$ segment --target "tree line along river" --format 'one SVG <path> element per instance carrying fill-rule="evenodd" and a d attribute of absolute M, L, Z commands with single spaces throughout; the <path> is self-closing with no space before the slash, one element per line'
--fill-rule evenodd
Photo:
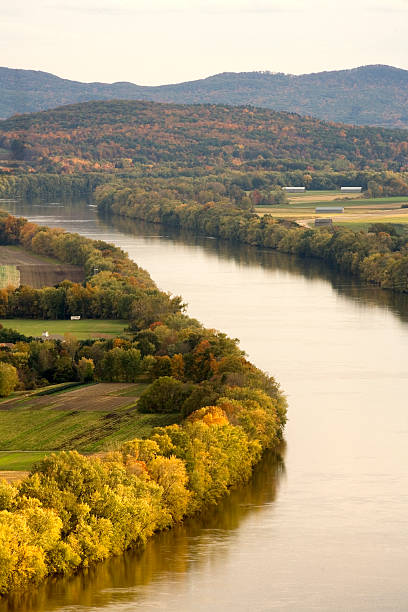
<path fill-rule="evenodd" d="M 143 551 L 131 551 L 76 576 L 48 582 L 22 598 L 0 603 L 0 610 L 44 611 L 105 610 L 110 612 L 153 609 L 175 611 L 237 610 L 339 611 L 405 611 L 408 607 L 406 571 L 408 564 L 408 367 L 408 297 L 365 286 L 317 262 L 244 246 L 232 246 L 207 237 L 199 237 L 117 218 L 98 218 L 95 209 L 83 203 L 36 205 L 7 202 L 2 207 L 44 225 L 58 226 L 119 245 L 140 265 L 147 269 L 160 288 L 184 296 L 190 315 L 239 339 L 252 362 L 276 377 L 289 397 L 289 417 L 281 459 L 268 453 L 256 471 L 253 480 L 207 513 L 151 540 Z"/>

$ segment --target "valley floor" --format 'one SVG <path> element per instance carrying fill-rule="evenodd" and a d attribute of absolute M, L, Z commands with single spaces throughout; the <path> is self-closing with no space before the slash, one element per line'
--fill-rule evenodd
<path fill-rule="evenodd" d="M 346 200 L 340 192 L 326 191 L 328 192 L 308 192 L 304 194 L 291 196 L 288 204 L 275 206 L 260 206 L 255 209 L 258 215 L 270 214 L 295 221 L 300 225 L 307 227 L 312 227 L 316 218 L 332 217 L 334 225 L 343 225 L 357 230 L 366 229 L 373 223 L 389 223 L 404 226 L 408 223 L 408 197 L 361 198 L 361 194 L 347 196 Z M 316 213 L 315 209 L 320 206 L 335 207 L 344 207 L 344 213 Z M 407 205 L 406 209 L 401 207 Z"/>

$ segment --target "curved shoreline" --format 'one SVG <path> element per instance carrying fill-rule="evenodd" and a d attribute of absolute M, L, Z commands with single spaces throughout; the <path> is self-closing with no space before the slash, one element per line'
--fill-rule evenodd
<path fill-rule="evenodd" d="M 157 290 L 148 274 L 116 247 L 66 232 L 37 226 L 22 219 L 9 216 L 1 218 L 3 240 L 23 245 L 34 252 L 47 252 L 68 262 L 83 265 L 90 279 L 83 288 L 78 284 L 64 285 L 67 291 L 75 289 L 77 297 L 89 291 L 104 291 L 110 281 L 117 290 L 137 291 L 128 306 L 136 333 L 135 345 L 148 351 L 143 366 L 153 381 L 142 395 L 158 413 L 153 392 L 159 382 L 187 393 L 183 407 L 185 420 L 179 425 L 156 427 L 148 438 L 130 440 L 102 457 L 86 457 L 74 451 L 50 455 L 40 462 L 18 486 L 0 484 L 0 594 L 40 583 L 48 575 L 68 574 L 143 543 L 153 535 L 218 502 L 230 489 L 248 481 L 266 449 L 278 447 L 286 420 L 286 401 L 276 382 L 246 360 L 236 346 L 236 342 L 221 333 L 203 328 L 198 322 L 182 314 L 181 301 Z M 154 343 L 166 333 L 182 353 L 156 351 Z M 128 349 L 134 358 L 139 351 L 127 340 L 122 340 L 123 347 L 110 349 L 108 340 L 104 345 L 109 352 L 125 356 Z M 9 298 L 18 303 L 19 289 L 7 290 Z M 91 263 L 97 260 L 101 272 L 93 275 Z M 156 299 L 150 311 L 147 307 L 153 295 Z M 175 411 L 176 395 L 169 405 Z M 163 375 L 166 367 L 173 376 Z M 29 350 L 30 338 L 23 340 Z"/>

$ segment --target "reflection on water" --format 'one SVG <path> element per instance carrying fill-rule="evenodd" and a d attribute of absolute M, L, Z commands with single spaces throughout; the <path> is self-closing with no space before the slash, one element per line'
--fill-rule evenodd
<path fill-rule="evenodd" d="M 152 240 L 175 241 L 193 247 L 198 247 L 208 254 L 227 261 L 231 260 L 242 266 L 258 266 L 286 271 L 292 275 L 310 279 L 328 280 L 340 296 L 353 299 L 358 305 L 372 304 L 386 308 L 401 317 L 404 321 L 408 321 L 408 296 L 365 285 L 356 278 L 346 276 L 338 270 L 316 259 L 304 259 L 265 249 L 256 248 L 246 245 L 233 244 L 210 237 L 200 236 L 175 228 L 165 228 L 159 225 L 150 224 L 123 217 L 97 215 L 96 205 L 83 201 L 77 201 L 63 204 L 59 202 L 41 203 L 27 203 L 20 200 L 2 200 L 0 206 L 14 214 L 23 215 L 40 224 L 55 227 L 62 226 L 69 230 L 114 242 L 119 235 L 141 236 L 145 241 Z"/>
<path fill-rule="evenodd" d="M 235 244 L 207 237 L 195 235 L 190 232 L 172 228 L 166 228 L 164 233 L 163 227 L 145 223 L 121 217 L 108 217 L 98 216 L 98 224 L 107 231 L 115 229 L 125 234 L 155 238 L 167 239 L 171 241 L 176 240 L 190 246 L 199 247 L 209 254 L 213 254 L 224 260 L 233 260 L 241 266 L 257 266 L 289 272 L 291 275 L 303 277 L 309 280 L 318 279 L 328 280 L 339 295 L 352 299 L 363 306 L 367 304 L 373 304 L 389 309 L 404 320 L 408 322 L 408 295 L 384 290 L 374 286 L 365 285 L 356 278 L 350 277 L 325 263 L 316 259 L 305 259 L 270 250 Z"/>
<path fill-rule="evenodd" d="M 0 612 L 24 611 L 33 612 L 90 608 L 102 608 L 107 606 L 113 610 L 128 602 L 132 602 L 132 608 L 144 608 L 145 587 L 156 582 L 173 583 L 187 580 L 189 571 L 200 571 L 200 565 L 211 563 L 215 566 L 223 563 L 223 557 L 228 554 L 228 548 L 236 536 L 236 530 L 243 527 L 248 516 L 255 513 L 262 513 L 275 499 L 284 468 L 283 457 L 285 447 L 283 443 L 278 452 L 267 452 L 254 472 L 254 476 L 248 484 L 233 491 L 216 507 L 210 508 L 204 513 L 169 531 L 159 534 L 149 541 L 143 550 L 134 550 L 95 566 L 75 576 L 49 580 L 34 591 L 8 598 L 0 607 Z"/>
<path fill-rule="evenodd" d="M 405 611 L 408 607 L 408 586 L 405 575 L 408 562 L 408 412 L 407 408 L 408 298 L 365 286 L 314 260 L 303 260 L 270 251 L 235 245 L 117 218 L 99 218 L 94 208 L 81 204 L 33 208 L 21 202 L 7 206 L 37 222 L 57 226 L 117 244 L 150 273 L 161 288 L 183 296 L 192 316 L 239 339 L 252 362 L 277 377 L 289 398 L 289 419 L 286 430 L 285 477 L 279 481 L 279 494 L 275 496 L 280 468 L 268 457 L 247 489 L 232 494 L 215 512 L 151 540 L 144 552 L 133 552 L 72 578 L 51 582 L 39 589 L 31 604 L 26 600 L 17 604 L 14 610 L 74 611 L 155 609 L 178 612 L 273 610 L 286 611 Z"/>

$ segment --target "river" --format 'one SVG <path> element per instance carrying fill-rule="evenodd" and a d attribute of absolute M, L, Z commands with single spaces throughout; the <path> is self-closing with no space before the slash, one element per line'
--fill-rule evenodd
<path fill-rule="evenodd" d="M 239 339 L 250 360 L 279 380 L 289 399 L 289 417 L 281 457 L 266 455 L 249 486 L 232 493 L 219 507 L 198 518 L 152 539 L 144 550 L 130 552 L 73 577 L 49 581 L 28 596 L 0 605 L 0 611 L 10 610 L 71 612 L 152 610 L 187 611 L 406 611 L 408 607 L 408 366 L 408 296 L 399 296 L 360 284 L 315 261 L 306 261 L 260 249 L 232 246 L 210 238 L 187 235 L 122 219 L 99 219 L 94 208 L 84 204 L 31 206 L 20 203 L 4 203 L 2 207 L 42 224 L 61 227 L 122 246 L 138 264 L 147 269 L 160 288 L 184 296 L 190 315 Z"/>

